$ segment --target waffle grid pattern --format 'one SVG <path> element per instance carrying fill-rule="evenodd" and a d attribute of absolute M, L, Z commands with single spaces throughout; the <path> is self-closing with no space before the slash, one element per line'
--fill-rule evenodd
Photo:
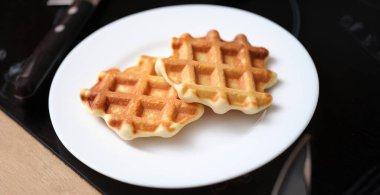
<path fill-rule="evenodd" d="M 238 35 L 233 42 L 226 42 L 221 39 L 217 31 L 210 31 L 206 37 L 194 38 L 188 34 L 184 34 L 179 38 L 173 38 L 172 43 L 173 55 L 169 58 L 160 59 L 159 63 L 156 64 L 156 68 L 177 91 L 181 99 L 190 102 L 198 102 L 210 106 L 217 113 L 224 113 L 231 109 L 235 109 L 240 110 L 248 114 L 253 114 L 258 112 L 270 105 L 272 101 L 272 97 L 269 93 L 265 93 L 264 89 L 272 86 L 276 79 L 276 74 L 265 68 L 265 62 L 269 52 L 264 48 L 251 46 L 245 35 Z"/>
<path fill-rule="evenodd" d="M 99 75 L 98 82 L 92 89 L 81 91 L 81 98 L 92 111 L 103 117 L 107 124 L 113 129 L 123 138 L 128 140 L 137 137 L 156 136 L 169 137 L 177 133 L 181 127 L 200 117 L 203 112 L 203 106 L 196 104 L 189 104 L 179 99 L 175 90 L 165 81 L 163 77 L 155 74 L 154 67 L 157 58 L 142 56 L 137 66 L 128 69 L 122 72 L 114 68 L 104 72 Z"/>

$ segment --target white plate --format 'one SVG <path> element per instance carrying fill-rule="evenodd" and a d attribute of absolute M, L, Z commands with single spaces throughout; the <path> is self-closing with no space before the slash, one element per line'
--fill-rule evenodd
<path fill-rule="evenodd" d="M 186 5 L 154 9 L 131 15 L 116 21 L 100 29 L 88 37 L 75 47 L 62 63 L 56 74 L 51 87 L 49 102 L 50 116 L 57 135 L 67 149 L 84 164 L 105 175 L 124 182 L 142 186 L 165 188 L 181 188 L 201 186 L 211 184 L 236 177 L 256 169 L 276 157 L 294 142 L 310 121 L 316 106 L 319 92 L 318 77 L 312 60 L 306 50 L 292 35 L 276 24 L 258 15 L 234 8 L 206 5 Z M 279 81 L 270 91 L 274 97 L 273 104 L 267 111 L 265 115 L 245 115 L 237 111 L 232 111 L 222 115 L 213 114 L 208 108 L 201 119 L 183 128 L 181 132 L 171 139 L 158 138 L 139 139 L 129 142 L 122 141 L 107 127 L 103 120 L 91 115 L 80 102 L 79 93 L 81 89 L 90 87 L 95 83 L 99 72 L 113 66 L 123 69 L 134 64 L 140 55 L 145 54 L 164 57 L 170 54 L 170 38 L 188 32 L 195 36 L 203 36 L 211 29 L 217 29 L 224 40 L 232 40 L 237 33 L 244 33 L 253 45 L 266 47 L 270 52 L 269 68 L 278 73 Z"/>

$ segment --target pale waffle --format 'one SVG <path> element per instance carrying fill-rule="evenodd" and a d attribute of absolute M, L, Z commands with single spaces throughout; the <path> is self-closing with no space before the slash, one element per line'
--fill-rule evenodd
<path fill-rule="evenodd" d="M 156 64 L 156 72 L 163 75 L 166 81 L 170 83 L 176 90 L 180 98 L 188 102 L 197 102 L 209 106 L 217 113 L 221 114 L 226 112 L 231 109 L 240 110 L 247 114 L 254 114 L 268 107 L 272 101 L 272 95 L 263 91 L 276 83 L 277 77 L 275 73 L 267 69 L 265 63 L 269 53 L 267 49 L 250 45 L 245 35 L 240 34 L 231 42 L 222 41 L 217 30 L 210 30 L 206 37 L 194 38 L 186 33 L 179 38 L 172 38 L 172 47 L 173 53 L 171 57 L 159 59 Z"/>
<path fill-rule="evenodd" d="M 137 65 L 122 72 L 115 68 L 100 73 L 98 81 L 92 88 L 81 91 L 80 96 L 83 103 L 87 105 L 92 112 L 104 119 L 108 126 L 116 132 L 122 139 L 129 140 L 139 137 L 148 137 L 152 136 L 169 137 L 173 136 L 183 127 L 187 124 L 198 119 L 203 114 L 204 110 L 203 105 L 197 104 L 186 103 L 178 98 L 176 91 L 168 84 L 162 76 L 157 76 L 154 70 L 154 65 L 156 61 L 155 57 L 142 56 Z"/>

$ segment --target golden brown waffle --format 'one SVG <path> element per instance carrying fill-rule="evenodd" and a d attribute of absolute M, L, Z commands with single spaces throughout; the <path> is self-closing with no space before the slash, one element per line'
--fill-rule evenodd
<path fill-rule="evenodd" d="M 164 58 L 157 61 L 156 66 L 156 72 L 163 75 L 166 81 L 170 83 L 176 90 L 180 98 L 188 102 L 196 102 L 201 103 L 210 107 L 217 113 L 221 114 L 226 112 L 231 109 L 240 110 L 247 114 L 253 114 L 258 112 L 269 106 L 272 101 L 272 97 L 269 93 L 265 93 L 264 89 L 268 88 L 275 84 L 277 76 L 274 72 L 266 69 L 265 62 L 269 52 L 264 48 L 251 46 L 244 34 L 237 35 L 233 42 L 222 41 L 217 31 L 211 29 L 205 37 L 195 38 L 186 33 L 179 38 L 172 38 L 172 45 L 173 55 L 169 58 Z"/>
<path fill-rule="evenodd" d="M 176 134 L 182 127 L 191 122 L 198 119 L 203 113 L 203 105 L 186 103 L 178 98 L 176 91 L 165 81 L 163 77 L 155 74 L 154 69 L 154 65 L 156 61 L 155 57 L 142 56 L 137 65 L 122 72 L 115 68 L 113 68 L 100 74 L 97 83 L 90 89 L 82 90 L 80 94 L 82 102 L 88 106 L 92 112 L 102 117 L 110 128 L 111 128 L 121 137 L 126 140 L 130 140 L 137 137 L 148 137 L 153 136 L 170 137 Z"/>

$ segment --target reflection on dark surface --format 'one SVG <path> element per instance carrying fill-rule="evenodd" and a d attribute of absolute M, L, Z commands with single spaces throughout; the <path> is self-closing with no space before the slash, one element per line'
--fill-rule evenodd
<path fill-rule="evenodd" d="M 378 21 L 380 14 L 376 1 L 365 0 L 357 1 L 333 1 L 328 4 L 316 1 L 299 1 L 300 19 L 299 39 L 309 52 L 315 62 L 320 81 L 320 98 L 315 115 L 305 131 L 312 135 L 312 157 L 313 161 L 312 194 L 366 194 L 375 193 L 379 185 L 373 185 L 373 178 L 379 178 L 380 140 L 380 100 L 379 85 L 380 81 L 379 44 L 380 28 Z M 108 194 L 125 193 L 134 194 L 144 192 L 156 194 L 193 194 L 198 193 L 221 194 L 241 193 L 248 194 L 269 194 L 283 163 L 293 147 L 291 147 L 281 155 L 264 166 L 244 176 L 218 184 L 200 188 L 177 190 L 167 190 L 144 188 L 122 183 L 104 176 L 92 170 L 80 162 L 66 150 L 58 139 L 52 127 L 48 111 L 48 93 L 53 74 L 51 74 L 34 98 L 22 103 L 0 96 L 0 107 L 36 138 L 99 190 Z M 0 1 L 0 86 L 4 83 L 2 75 L 10 66 L 26 58 L 49 29 L 54 20 L 55 14 L 65 8 L 45 6 L 45 0 L 33 1 L 20 0 L 16 1 Z M 130 14 L 160 6 L 188 3 L 187 1 L 146 1 L 132 2 L 120 0 L 102 2 L 76 43 L 95 30 L 117 19 Z M 226 5 L 251 11 L 275 21 L 289 31 L 293 30 L 294 25 L 292 8 L 289 1 L 259 1 L 200 1 L 194 2 Z M 249 21 L 236 21 L 245 23 L 249 26 Z"/>

